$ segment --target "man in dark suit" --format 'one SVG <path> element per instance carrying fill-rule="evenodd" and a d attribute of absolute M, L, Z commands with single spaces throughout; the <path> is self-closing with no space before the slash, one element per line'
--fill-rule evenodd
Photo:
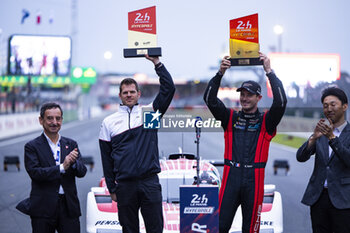
<path fill-rule="evenodd" d="M 331 87 L 324 90 L 321 98 L 324 114 L 327 119 L 321 119 L 315 127 L 314 132 L 306 142 L 298 149 L 296 157 L 299 162 L 304 162 L 310 159 L 311 155 L 315 154 L 315 163 L 313 172 L 301 203 L 303 203 L 310 206 L 310 210 L 313 233 L 350 233 L 350 125 L 345 118 L 345 113 L 348 107 L 348 102 L 346 94 L 339 88 L 335 87 Z"/>
<path fill-rule="evenodd" d="M 39 121 L 45 131 L 39 136 L 25 145 L 25 167 L 32 181 L 32 189 L 29 198 L 23 201 L 17 205 L 17 209 L 31 216 L 33 233 L 54 233 L 56 229 L 60 233 L 76 233 L 80 232 L 80 226 L 79 217 L 81 213 L 75 181 L 75 177 L 84 177 L 87 170 L 81 159 L 77 144 L 74 140 L 61 136 L 59 132 L 62 123 L 63 115 L 61 107 L 55 103 L 48 103 L 41 106 Z"/>

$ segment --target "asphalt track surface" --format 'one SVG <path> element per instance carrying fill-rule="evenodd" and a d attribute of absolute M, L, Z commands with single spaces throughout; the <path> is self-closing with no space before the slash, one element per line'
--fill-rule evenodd
<path fill-rule="evenodd" d="M 296 161 L 295 156 L 296 150 L 271 143 L 269 158 L 266 169 L 265 184 L 275 184 L 277 189 L 282 195 L 283 208 L 284 230 L 285 233 L 307 233 L 311 232 L 311 227 L 309 211 L 308 207 L 300 203 L 303 194 L 308 180 L 313 168 L 313 158 L 305 163 L 300 163 Z M 30 188 L 30 179 L 24 168 L 23 155 L 24 157 L 24 144 L 28 141 L 41 134 L 41 131 L 8 140 L 0 141 L 0 233 L 30 233 L 31 229 L 30 218 L 15 209 L 16 204 L 29 196 Z M 83 156 L 94 156 L 95 166 L 92 171 L 88 171 L 85 177 L 81 179 L 77 179 L 78 193 L 82 211 L 82 215 L 80 219 L 81 225 L 81 232 L 85 232 L 86 219 L 86 204 L 87 194 L 92 186 L 97 186 L 102 174 L 102 168 L 98 144 L 98 136 L 100 125 L 102 118 L 99 118 L 90 120 L 78 122 L 68 123 L 62 126 L 61 135 L 72 138 L 78 142 L 79 148 Z M 171 153 L 178 152 L 180 147 L 185 152 L 191 152 L 196 154 L 195 133 L 167 132 L 161 132 L 159 135 L 159 148 L 160 156 L 166 156 Z M 200 141 L 200 147 L 199 151 L 201 158 L 218 160 L 223 158 L 224 148 L 223 133 L 202 133 Z M 3 159 L 5 155 L 20 155 L 21 167 L 20 173 L 15 166 L 9 166 L 9 171 L 5 172 L 3 168 Z M 273 174 L 272 164 L 275 159 L 288 159 L 291 168 L 290 175 L 285 175 L 285 170 L 279 170 L 277 175 Z"/>

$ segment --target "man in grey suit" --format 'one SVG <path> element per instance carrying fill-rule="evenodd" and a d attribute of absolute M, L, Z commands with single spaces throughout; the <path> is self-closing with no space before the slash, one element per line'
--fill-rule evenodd
<path fill-rule="evenodd" d="M 299 162 L 304 162 L 310 159 L 311 155 L 315 154 L 315 160 L 314 169 L 303 197 L 302 202 L 310 207 L 312 227 L 314 233 L 350 233 L 350 125 L 345 119 L 345 113 L 348 107 L 348 102 L 346 94 L 339 88 L 335 87 L 331 87 L 324 90 L 321 98 L 324 114 L 327 119 L 321 119 L 315 127 L 314 132 L 306 142 L 298 149 L 296 157 Z"/>

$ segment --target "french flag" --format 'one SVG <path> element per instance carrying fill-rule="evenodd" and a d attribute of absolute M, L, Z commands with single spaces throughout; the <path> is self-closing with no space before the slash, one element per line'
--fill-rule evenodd
<path fill-rule="evenodd" d="M 41 13 L 39 10 L 37 13 L 36 19 L 36 23 L 38 26 L 41 22 Z"/>

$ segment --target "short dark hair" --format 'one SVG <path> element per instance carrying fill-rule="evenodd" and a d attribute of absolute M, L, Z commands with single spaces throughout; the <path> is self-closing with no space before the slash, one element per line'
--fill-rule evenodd
<path fill-rule="evenodd" d="M 40 117 L 43 118 L 44 118 L 45 112 L 46 110 L 55 108 L 59 108 L 61 112 L 61 117 L 63 114 L 63 113 L 62 109 L 59 104 L 52 102 L 47 103 L 43 104 L 40 110 Z"/>
<path fill-rule="evenodd" d="M 137 91 L 139 91 L 139 87 L 135 79 L 131 78 L 126 78 L 121 81 L 119 89 L 120 93 L 122 92 L 122 86 L 125 85 L 129 85 L 134 84 L 136 88 Z"/>
<path fill-rule="evenodd" d="M 329 87 L 325 89 L 324 89 L 322 93 L 321 102 L 322 104 L 324 100 L 327 96 L 328 96 L 332 95 L 337 97 L 342 103 L 343 104 L 347 104 L 348 102 L 347 96 L 346 96 L 345 92 L 341 89 L 337 87 Z"/>

